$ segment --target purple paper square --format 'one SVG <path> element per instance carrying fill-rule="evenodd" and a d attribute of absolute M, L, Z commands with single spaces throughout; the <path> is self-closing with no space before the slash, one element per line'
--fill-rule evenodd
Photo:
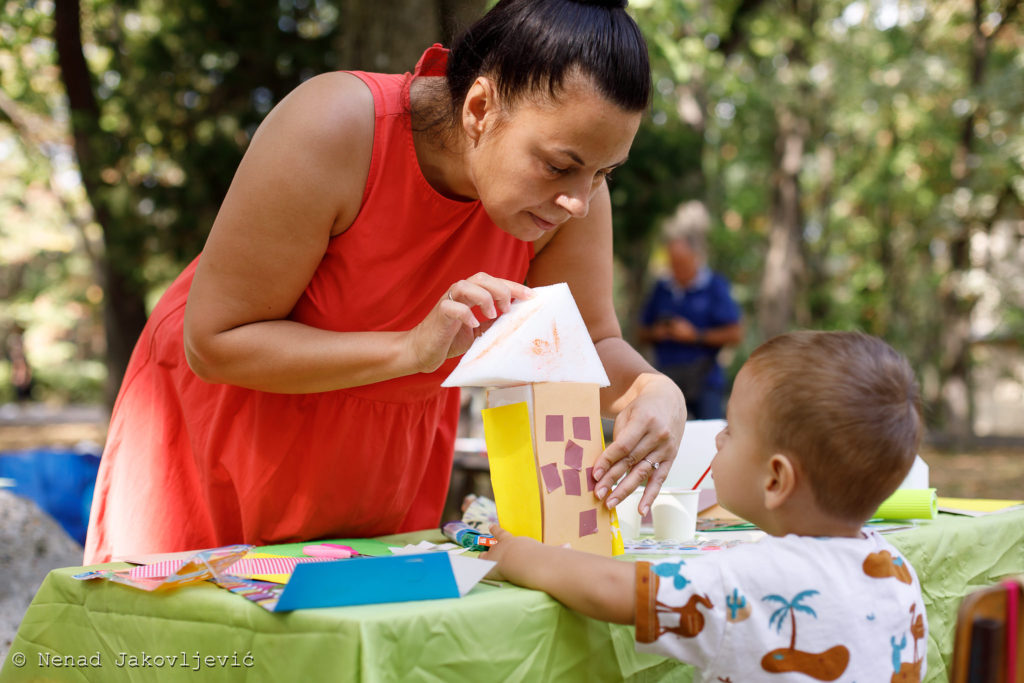
<path fill-rule="evenodd" d="M 588 417 L 573 417 L 572 421 L 573 437 L 580 440 L 585 440 L 589 441 L 591 439 L 590 420 Z"/>
<path fill-rule="evenodd" d="M 596 481 L 593 476 L 593 467 L 588 467 L 585 471 L 586 482 L 588 491 L 593 491 L 596 485 Z"/>
<path fill-rule="evenodd" d="M 563 415 L 546 415 L 545 441 L 564 441 Z"/>
<path fill-rule="evenodd" d="M 559 474 L 557 464 L 551 463 L 540 468 L 542 476 L 547 492 L 549 493 L 561 487 L 562 483 Z"/>
<path fill-rule="evenodd" d="M 578 471 L 582 469 L 583 457 L 583 448 L 571 440 L 566 443 L 564 461 L 565 465 Z"/>
<path fill-rule="evenodd" d="M 574 469 L 563 469 L 562 472 L 565 488 L 565 493 L 568 495 L 577 496 L 581 495 L 580 471 Z"/>
<path fill-rule="evenodd" d="M 580 512 L 579 517 L 579 537 L 596 534 L 598 530 L 597 517 L 597 509 L 591 509 Z"/>

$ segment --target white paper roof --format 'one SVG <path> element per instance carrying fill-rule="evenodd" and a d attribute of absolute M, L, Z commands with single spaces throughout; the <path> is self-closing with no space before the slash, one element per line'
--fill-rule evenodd
<path fill-rule="evenodd" d="M 543 382 L 580 382 L 609 386 L 609 381 L 588 331 L 566 282 L 532 289 L 533 297 L 512 303 L 510 311 L 500 316 L 486 332 L 476 339 L 455 369 L 441 385 L 446 387 L 463 386 L 496 387 Z"/>

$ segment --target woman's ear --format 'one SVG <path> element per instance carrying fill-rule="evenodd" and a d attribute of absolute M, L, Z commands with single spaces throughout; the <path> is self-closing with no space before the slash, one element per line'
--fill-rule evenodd
<path fill-rule="evenodd" d="M 770 457 L 768 464 L 768 476 L 765 482 L 765 507 L 769 510 L 777 510 L 788 500 L 792 497 L 797 487 L 798 472 L 794 462 L 788 455 L 777 453 Z"/>
<path fill-rule="evenodd" d="M 481 137 L 488 127 L 493 125 L 499 111 L 499 98 L 494 82 L 489 78 L 480 75 L 470 87 L 464 100 L 462 112 L 462 125 L 469 139 L 474 143 L 478 142 Z"/>

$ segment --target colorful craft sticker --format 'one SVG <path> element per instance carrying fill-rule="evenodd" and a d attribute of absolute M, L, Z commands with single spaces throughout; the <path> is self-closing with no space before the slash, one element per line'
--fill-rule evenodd
<path fill-rule="evenodd" d="M 558 442 L 564 440 L 563 415 L 546 415 L 545 440 Z"/>
<path fill-rule="evenodd" d="M 585 416 L 583 417 L 572 417 L 573 437 L 580 440 L 591 440 L 590 423 L 590 418 Z"/>
<path fill-rule="evenodd" d="M 252 578 L 257 575 L 288 575 L 293 571 L 296 564 L 309 562 L 324 561 L 329 558 L 312 558 L 258 557 L 243 557 L 225 569 L 224 573 L 231 575 Z M 129 570 L 129 575 L 132 580 L 151 578 L 163 578 L 175 573 L 185 564 L 185 560 L 171 560 L 152 564 L 136 566 Z"/>
<path fill-rule="evenodd" d="M 596 484 L 596 480 L 593 476 L 593 467 L 589 467 L 585 469 L 585 475 L 587 487 L 587 490 L 592 492 L 594 489 Z"/>
<path fill-rule="evenodd" d="M 581 537 L 597 533 L 598 529 L 597 518 L 597 509 L 591 509 L 580 512 L 579 517 L 579 536 Z"/>
<path fill-rule="evenodd" d="M 580 471 L 573 469 L 563 469 L 562 474 L 564 480 L 565 490 L 565 494 L 573 496 L 577 496 L 581 495 Z"/>
<path fill-rule="evenodd" d="M 231 577 L 224 577 L 219 582 L 220 586 L 249 600 L 269 611 L 273 611 L 285 586 L 268 582 Z"/>
<path fill-rule="evenodd" d="M 148 591 L 159 589 L 174 588 L 185 585 L 210 580 L 216 581 L 226 575 L 226 570 L 244 556 L 253 546 L 239 544 L 224 547 L 198 551 L 188 559 L 182 562 L 169 575 L 152 577 L 132 577 L 132 569 L 104 570 L 80 574 L 75 577 L 84 579 L 100 578 Z"/>
<path fill-rule="evenodd" d="M 571 440 L 566 442 L 564 461 L 565 465 L 579 471 L 582 467 L 584 451 L 582 447 Z"/>
<path fill-rule="evenodd" d="M 549 493 L 561 487 L 562 483 L 558 471 L 558 467 L 556 463 L 551 463 L 540 468 L 542 476 L 547 492 Z"/>

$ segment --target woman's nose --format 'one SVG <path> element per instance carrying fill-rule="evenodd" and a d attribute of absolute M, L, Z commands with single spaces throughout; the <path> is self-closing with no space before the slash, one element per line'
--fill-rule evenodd
<path fill-rule="evenodd" d="M 586 178 L 578 178 L 570 187 L 566 187 L 555 199 L 555 204 L 565 210 L 573 218 L 585 218 L 590 211 L 590 199 L 596 193 L 599 183 L 595 181 L 588 182 Z"/>
<path fill-rule="evenodd" d="M 560 193 L 556 198 L 556 204 L 561 208 L 568 212 L 572 218 L 582 218 L 588 215 L 590 199 L 591 189 L 588 185 L 587 187 L 574 187 L 569 191 Z"/>

